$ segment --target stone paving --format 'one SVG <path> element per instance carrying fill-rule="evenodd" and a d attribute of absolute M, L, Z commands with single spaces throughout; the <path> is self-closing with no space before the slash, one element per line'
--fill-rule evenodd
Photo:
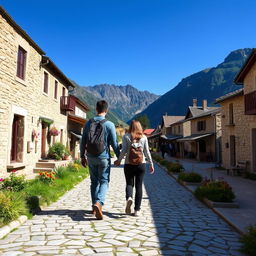
<path fill-rule="evenodd" d="M 0 256 L 13 256 L 20 255 L 24 256 L 43 255 L 74 255 L 125 256 L 142 255 L 140 256 L 167 255 L 200 256 L 205 255 L 243 255 L 237 251 L 240 246 L 238 234 L 229 227 L 226 223 L 200 202 L 195 199 L 193 195 L 181 186 L 164 171 L 157 166 L 154 175 L 147 174 L 145 178 L 144 194 L 142 205 L 142 213 L 140 217 L 128 216 L 124 214 L 124 192 L 125 184 L 123 172 L 121 167 L 112 167 L 111 181 L 106 204 L 103 209 L 104 215 L 104 220 L 96 220 L 90 211 L 91 207 L 89 188 L 90 180 L 85 180 L 63 196 L 59 201 L 44 209 L 40 214 L 35 216 L 5 238 L 0 241 Z"/>

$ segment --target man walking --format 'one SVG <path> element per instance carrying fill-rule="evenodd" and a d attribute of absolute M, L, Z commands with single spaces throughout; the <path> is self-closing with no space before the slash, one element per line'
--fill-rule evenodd
<path fill-rule="evenodd" d="M 88 164 L 90 173 L 91 185 L 91 195 L 93 212 L 97 219 L 103 219 L 102 206 L 104 205 L 106 193 L 107 192 L 110 178 L 110 168 L 111 164 L 110 149 L 110 145 L 111 145 L 117 157 L 119 156 L 120 152 L 118 145 L 115 127 L 113 123 L 105 119 L 105 117 L 108 111 L 108 103 L 103 100 L 97 102 L 96 106 L 96 110 L 97 114 L 94 118 L 90 119 L 86 124 L 83 131 L 82 141 L 80 146 L 81 162 L 84 167 Z"/>

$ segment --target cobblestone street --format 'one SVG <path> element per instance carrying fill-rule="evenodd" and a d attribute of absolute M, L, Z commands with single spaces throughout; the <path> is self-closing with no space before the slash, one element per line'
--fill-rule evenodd
<path fill-rule="evenodd" d="M 101 221 L 96 220 L 90 212 L 91 208 L 90 194 L 89 190 L 90 184 L 89 178 L 85 180 L 63 196 L 59 201 L 46 208 L 38 215 L 29 220 L 19 228 L 0 241 L 0 255 L 5 256 L 21 255 L 25 256 L 40 255 L 105 255 L 127 256 L 138 255 L 146 256 L 157 255 L 179 255 L 188 256 L 193 255 L 197 256 L 204 255 L 243 255 L 236 250 L 240 247 L 238 234 L 229 227 L 226 223 L 200 202 L 195 199 L 193 195 L 181 186 L 164 171 L 155 165 L 156 170 L 154 175 L 146 174 L 141 217 L 135 217 L 124 215 L 125 201 L 125 182 L 122 167 L 112 167 L 111 181 L 106 203 L 103 209 L 105 219 Z"/>

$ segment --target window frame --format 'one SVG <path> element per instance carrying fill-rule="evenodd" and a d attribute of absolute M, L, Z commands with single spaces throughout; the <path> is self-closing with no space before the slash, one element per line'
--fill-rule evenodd
<path fill-rule="evenodd" d="M 18 47 L 17 62 L 16 76 L 20 79 L 24 81 L 25 81 L 26 75 L 27 56 L 27 52 L 24 48 L 19 45 Z"/>
<path fill-rule="evenodd" d="M 43 77 L 43 93 L 47 95 L 48 95 L 49 89 L 49 74 L 45 71 L 44 70 Z"/>

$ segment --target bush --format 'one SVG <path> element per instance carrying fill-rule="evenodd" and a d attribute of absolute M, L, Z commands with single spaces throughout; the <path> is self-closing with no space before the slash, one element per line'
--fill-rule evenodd
<path fill-rule="evenodd" d="M 166 167 L 168 167 L 170 163 L 169 161 L 163 159 L 159 161 L 160 164 Z"/>
<path fill-rule="evenodd" d="M 180 173 L 178 177 L 178 181 L 179 180 L 187 182 L 193 182 L 198 183 L 202 182 L 202 176 L 200 174 L 193 172 L 186 173 L 184 172 L 182 173 Z"/>
<path fill-rule="evenodd" d="M 19 216 L 24 214 L 28 214 L 28 211 L 26 207 L 26 202 L 25 202 L 23 193 L 19 192 L 20 193 L 9 191 L 0 191 L 0 226 L 18 218 Z"/>
<path fill-rule="evenodd" d="M 169 173 L 170 172 L 175 172 L 173 173 L 181 172 L 181 171 L 183 168 L 183 166 L 179 163 L 169 163 L 167 167 Z"/>
<path fill-rule="evenodd" d="M 15 171 L 12 171 L 12 172 L 8 178 L 2 180 L 1 187 L 1 189 L 9 190 L 11 191 L 15 191 L 17 192 L 23 190 L 26 184 L 25 177 L 24 175 L 18 176 L 17 177 Z"/>
<path fill-rule="evenodd" d="M 247 229 L 247 233 L 243 235 L 240 241 L 241 241 L 243 245 L 242 246 L 241 251 L 251 256 L 252 256 L 256 255 L 256 226 L 249 226 Z"/>
<path fill-rule="evenodd" d="M 196 197 L 200 199 L 203 199 L 204 197 L 210 200 L 217 202 L 232 202 L 235 197 L 234 193 L 233 193 L 232 189 L 228 183 L 224 181 L 205 181 L 202 185 L 197 188 L 194 193 L 195 193 Z"/>
<path fill-rule="evenodd" d="M 153 159 L 158 162 L 160 162 L 160 160 L 164 159 L 157 154 L 153 153 L 151 154 Z"/>
<path fill-rule="evenodd" d="M 58 160 L 59 160 L 63 159 L 65 155 L 67 152 L 67 151 L 66 147 L 62 144 L 58 142 L 58 143 L 53 144 L 49 149 L 48 153 L 48 157 L 51 158 Z"/>
<path fill-rule="evenodd" d="M 256 180 L 256 173 L 248 172 L 245 173 L 245 178 L 249 179 Z"/>

